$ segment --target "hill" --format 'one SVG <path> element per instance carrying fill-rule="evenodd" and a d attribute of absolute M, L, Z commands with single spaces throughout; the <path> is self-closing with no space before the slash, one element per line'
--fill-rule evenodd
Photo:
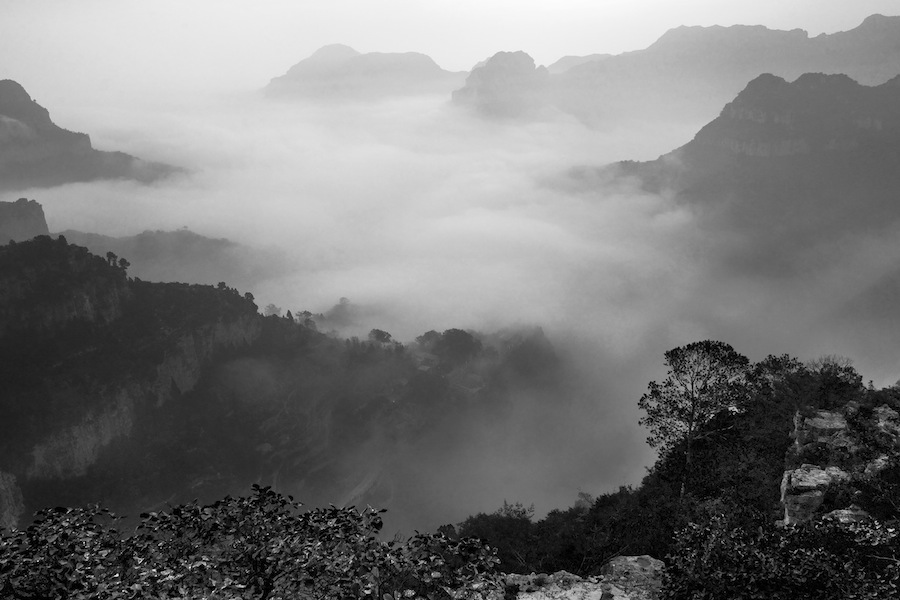
<path fill-rule="evenodd" d="M 337 44 L 323 47 L 310 56 L 291 67 L 286 74 L 272 79 L 263 92 L 269 97 L 368 101 L 392 97 L 439 93 L 446 94 L 463 82 L 464 74 L 442 70 L 429 56 L 413 52 L 399 53 L 360 53 L 347 46 Z"/>
<path fill-rule="evenodd" d="M 38 187 L 51 187 L 67 183 L 91 181 L 101 179 L 127 179 L 148 183 L 175 173 L 180 169 L 163 164 L 145 161 L 121 152 L 108 152 L 94 149 L 88 134 L 72 132 L 57 126 L 51 119 L 48 110 L 38 104 L 19 83 L 11 80 L 0 80 L 0 191 Z"/>

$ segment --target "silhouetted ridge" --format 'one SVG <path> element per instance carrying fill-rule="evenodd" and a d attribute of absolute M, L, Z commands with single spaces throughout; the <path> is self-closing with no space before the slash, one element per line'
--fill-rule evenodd
<path fill-rule="evenodd" d="M 394 53 L 360 53 L 345 45 L 335 44 L 321 48 L 307 58 L 292 66 L 285 75 L 272 79 L 264 91 L 270 97 L 317 99 L 367 100 L 398 96 L 440 92 L 448 93 L 461 82 L 464 75 L 443 70 L 429 57 L 417 52 Z"/>
<path fill-rule="evenodd" d="M 90 181 L 100 179 L 132 179 L 143 182 L 150 182 L 177 172 L 177 168 L 159 163 L 146 162 L 122 152 L 106 152 L 93 149 L 88 135 L 63 129 L 52 122 L 49 111 L 34 101 L 21 85 L 11 80 L 1 80 L 0 85 L 0 190 L 33 187 L 48 187 L 73 182 Z"/>

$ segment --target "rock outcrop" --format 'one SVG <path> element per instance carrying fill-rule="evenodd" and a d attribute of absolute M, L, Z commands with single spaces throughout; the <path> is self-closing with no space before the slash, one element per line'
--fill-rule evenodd
<path fill-rule="evenodd" d="M 20 519 L 24 511 L 24 506 L 22 492 L 18 485 L 15 475 L 0 471 L 0 530 L 17 526 Z"/>
<path fill-rule="evenodd" d="M 108 152 L 94 149 L 88 134 L 72 132 L 57 126 L 51 119 L 48 110 L 38 104 L 19 83 L 11 80 L 0 80 L 0 190 L 22 189 L 34 187 L 50 187 L 73 182 L 82 182 L 103 179 L 130 179 L 142 182 L 151 182 L 178 172 L 176 168 L 164 164 L 145 161 L 121 152 Z"/>
<path fill-rule="evenodd" d="M 35 201 L 21 198 L 14 202 L 0 202 L 0 245 L 13 241 L 24 241 L 40 235 L 48 235 L 49 231 L 45 216 L 41 205 Z"/>
<path fill-rule="evenodd" d="M 900 414 L 885 404 L 866 410 L 853 401 L 838 410 L 816 410 L 806 414 L 798 412 L 794 421 L 794 443 L 788 453 L 788 464 L 802 463 L 785 471 L 781 488 L 785 525 L 800 523 L 822 516 L 836 519 L 842 522 L 855 522 L 869 519 L 868 514 L 855 505 L 831 508 L 823 516 L 823 506 L 827 496 L 843 488 L 854 489 L 857 483 L 877 478 L 883 470 L 896 466 L 896 457 L 900 448 Z M 810 458 L 815 459 L 816 463 L 804 462 Z"/>
<path fill-rule="evenodd" d="M 505 579 L 507 593 L 516 592 L 518 600 L 656 600 L 659 596 L 664 568 L 663 562 L 645 555 L 643 556 L 621 556 L 613 558 L 603 569 L 600 576 L 584 578 L 562 571 L 553 574 L 507 575 Z"/>

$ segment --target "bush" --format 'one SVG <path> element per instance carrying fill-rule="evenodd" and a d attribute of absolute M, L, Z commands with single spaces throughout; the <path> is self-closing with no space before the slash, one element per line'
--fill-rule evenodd
<path fill-rule="evenodd" d="M 266 487 L 254 486 L 251 496 L 225 499 L 204 507 L 192 502 L 163 512 L 145 513 L 132 536 L 124 536 L 114 527 L 119 520 L 106 510 L 95 506 L 83 509 L 59 508 L 41 512 L 34 524 L 25 530 L 6 532 L 0 540 L 0 595 L 6 598 L 132 599 L 202 597 L 238 599 L 377 598 L 451 598 L 457 590 L 476 598 L 498 587 L 493 573 L 497 562 L 493 550 L 474 539 L 451 540 L 440 534 L 417 534 L 405 542 L 380 540 L 376 535 L 382 526 L 381 511 L 334 507 L 302 511 L 299 503 Z"/>
<path fill-rule="evenodd" d="M 835 520 L 821 520 L 781 529 L 761 519 L 756 527 L 733 527 L 729 518 L 718 514 L 701 523 L 689 525 L 676 536 L 674 551 L 669 557 L 662 597 L 666 600 L 779 600 L 863 600 L 897 597 L 900 578 L 900 543 L 896 529 L 874 523 L 841 524 Z"/>

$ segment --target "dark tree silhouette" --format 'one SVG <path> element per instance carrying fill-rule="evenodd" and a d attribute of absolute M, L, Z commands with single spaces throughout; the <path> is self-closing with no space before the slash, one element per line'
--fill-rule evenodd
<path fill-rule="evenodd" d="M 665 363 L 669 368 L 667 377 L 662 383 L 650 382 L 648 391 L 639 399 L 639 407 L 647 413 L 639 422 L 650 429 L 649 444 L 664 454 L 674 451 L 676 447 L 683 448 L 683 467 L 680 496 L 684 494 L 685 483 L 690 472 L 692 446 L 700 435 L 700 427 L 724 410 L 740 406 L 747 391 L 745 383 L 749 360 L 724 342 L 706 340 L 670 350 L 665 353 Z"/>

